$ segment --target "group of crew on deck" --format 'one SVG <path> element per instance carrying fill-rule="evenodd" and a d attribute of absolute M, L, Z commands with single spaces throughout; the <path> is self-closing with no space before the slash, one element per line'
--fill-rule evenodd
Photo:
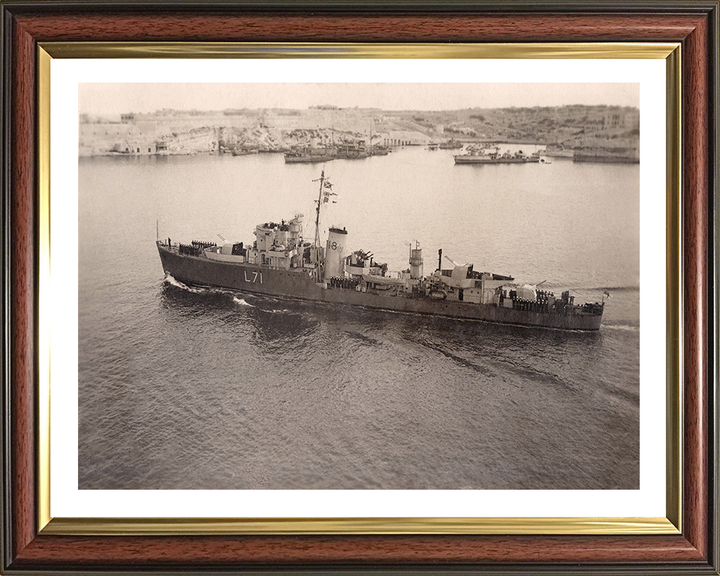
<path fill-rule="evenodd" d="M 522 311 L 563 313 L 567 311 L 567 308 L 574 306 L 574 296 L 571 296 L 569 291 L 563 292 L 560 299 L 556 299 L 553 292 L 542 290 L 537 290 L 535 294 L 535 299 L 519 298 L 517 290 L 509 290 L 509 297 L 513 302 L 513 308 Z M 500 296 L 500 304 L 502 305 L 504 299 L 501 291 Z"/>
<path fill-rule="evenodd" d="M 351 289 L 354 290 L 358 286 L 359 282 L 358 280 L 338 277 L 331 277 L 328 283 L 330 287 L 335 288 Z"/>
<path fill-rule="evenodd" d="M 179 253 L 187 255 L 200 256 L 205 248 L 214 247 L 218 245 L 214 242 L 200 241 L 193 240 L 190 245 L 180 243 L 178 246 L 179 248 Z M 170 238 L 168 238 L 168 244 L 170 244 Z"/>

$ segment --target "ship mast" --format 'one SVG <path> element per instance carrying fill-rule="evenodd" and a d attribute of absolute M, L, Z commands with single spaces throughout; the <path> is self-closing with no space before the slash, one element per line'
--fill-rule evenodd
<path fill-rule="evenodd" d="M 320 246 L 320 233 L 319 228 L 320 212 L 325 179 L 323 170 L 319 179 L 320 184 L 319 189 L 319 193 L 316 209 L 316 221 L 314 246 L 317 251 Z"/>

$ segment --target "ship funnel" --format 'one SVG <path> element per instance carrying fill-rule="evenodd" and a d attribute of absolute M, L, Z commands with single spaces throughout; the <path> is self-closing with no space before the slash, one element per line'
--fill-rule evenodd
<path fill-rule="evenodd" d="M 338 277 L 342 277 L 344 273 L 344 269 L 345 249 L 348 233 L 344 228 L 342 229 L 331 227 L 329 230 L 325 254 L 325 278 Z"/>
<path fill-rule="evenodd" d="M 419 246 L 419 243 L 416 242 L 416 248 L 411 250 L 409 261 L 410 267 L 410 275 L 411 279 L 421 279 L 423 274 L 423 265 L 422 250 Z"/>

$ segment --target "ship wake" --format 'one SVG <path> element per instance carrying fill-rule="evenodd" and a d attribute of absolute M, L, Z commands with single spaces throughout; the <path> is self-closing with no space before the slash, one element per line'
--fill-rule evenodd
<path fill-rule="evenodd" d="M 170 274 L 166 274 L 164 281 L 165 282 L 173 286 L 192 293 L 197 294 L 205 293 L 208 291 L 206 289 L 198 288 L 189 286 L 180 281 L 176 279 Z"/>
<path fill-rule="evenodd" d="M 602 328 L 606 329 L 623 331 L 632 332 L 639 332 L 639 326 L 628 325 L 620 324 L 604 324 Z"/>
<path fill-rule="evenodd" d="M 244 297 L 237 295 L 237 292 L 229 290 L 211 287 L 200 287 L 190 286 L 178 280 L 168 273 L 162 281 L 171 286 L 175 287 L 193 294 L 203 295 L 218 294 L 230 296 L 234 305 L 244 308 L 246 307 L 259 310 L 268 313 L 292 313 L 292 310 L 285 308 L 277 308 L 262 306 L 248 302 Z M 269 303 L 278 301 L 273 298 L 268 298 Z"/>

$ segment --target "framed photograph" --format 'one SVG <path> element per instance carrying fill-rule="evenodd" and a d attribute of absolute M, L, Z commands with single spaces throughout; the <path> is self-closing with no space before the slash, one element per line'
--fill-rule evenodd
<path fill-rule="evenodd" d="M 515 5 L 486 3 L 430 4 L 56 3 L 3 3 L 3 295 L 5 304 L 2 571 L 9 573 L 188 571 L 283 573 L 449 572 L 718 573 L 716 336 L 717 2 Z"/>

